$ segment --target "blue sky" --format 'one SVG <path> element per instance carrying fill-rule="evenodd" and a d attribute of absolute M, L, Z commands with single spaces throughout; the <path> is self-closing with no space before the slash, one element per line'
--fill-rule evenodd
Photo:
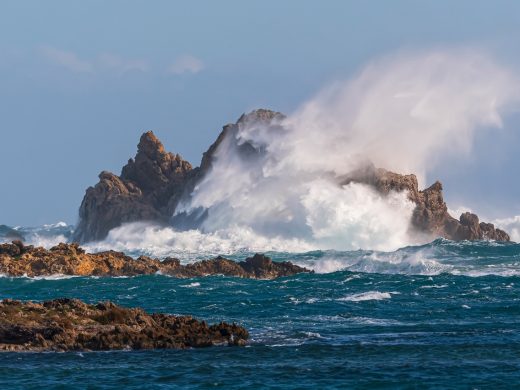
<path fill-rule="evenodd" d="M 140 1 L 4 1 L 0 3 L 0 169 L 3 184 L 0 193 L 0 224 L 33 225 L 63 221 L 74 223 L 84 190 L 95 183 L 101 169 L 118 173 L 128 158 L 134 156 L 140 133 L 153 129 L 169 150 L 179 153 L 195 165 L 225 123 L 233 122 L 244 112 L 261 106 L 289 113 L 328 83 L 350 77 L 368 61 L 396 50 L 445 46 L 476 46 L 485 48 L 510 67 L 520 70 L 520 3 L 515 1 L 378 1 Z M 517 131 L 505 131 L 502 136 L 480 136 L 471 159 L 445 161 L 428 178 L 441 179 L 445 185 L 447 199 L 453 207 L 464 205 L 491 217 L 501 217 L 520 213 L 520 186 L 515 179 L 520 160 L 518 153 L 520 138 Z M 516 114 L 505 119 L 505 128 L 514 130 L 520 123 Z"/>

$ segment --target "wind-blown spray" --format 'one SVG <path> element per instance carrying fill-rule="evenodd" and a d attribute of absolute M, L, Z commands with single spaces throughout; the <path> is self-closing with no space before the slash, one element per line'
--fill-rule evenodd
<path fill-rule="evenodd" d="M 414 243 L 410 231 L 410 220 L 414 206 L 404 194 L 381 195 L 366 185 L 352 183 L 340 187 L 337 178 L 354 170 L 369 161 L 378 166 L 401 173 L 416 173 L 423 184 L 427 172 L 441 160 L 455 153 L 469 154 L 476 133 L 485 129 L 502 127 L 501 114 L 516 97 L 516 81 L 510 72 L 482 54 L 474 51 L 436 51 L 417 54 L 402 54 L 382 59 L 369 65 L 354 79 L 330 86 L 286 118 L 276 116 L 271 122 L 250 120 L 241 121 L 236 132 L 230 132 L 216 152 L 213 169 L 196 188 L 188 202 L 179 208 L 179 212 L 207 211 L 207 217 L 201 226 L 204 232 L 216 232 L 228 229 L 245 229 L 266 237 L 299 238 L 317 248 L 350 249 L 367 248 L 387 250 Z M 259 152 L 251 156 L 240 153 L 240 145 L 251 144 Z"/>

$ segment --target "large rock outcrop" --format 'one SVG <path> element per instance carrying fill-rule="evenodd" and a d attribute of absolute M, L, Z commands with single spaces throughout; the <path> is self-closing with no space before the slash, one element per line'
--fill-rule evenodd
<path fill-rule="evenodd" d="M 99 240 L 105 238 L 109 231 L 125 222 L 142 221 L 167 221 L 173 212 L 177 202 L 185 189 L 185 183 L 193 170 L 191 165 L 180 156 L 165 151 L 162 144 L 150 130 L 143 134 L 138 145 L 138 149 L 135 159 L 130 159 L 123 168 L 120 176 L 104 171 L 99 176 L 100 181 L 93 187 L 88 188 L 79 210 L 79 222 L 75 230 L 74 241 L 84 242 Z"/>
<path fill-rule="evenodd" d="M 387 194 L 391 191 L 399 192 L 406 191 L 410 200 L 416 204 L 412 217 L 412 225 L 419 232 L 432 237 L 441 237 L 456 241 L 465 240 L 486 240 L 509 241 L 511 237 L 505 232 L 495 227 L 490 223 L 479 222 L 478 216 L 467 212 L 461 215 L 459 221 L 449 214 L 447 206 L 443 198 L 442 184 L 438 181 L 424 190 L 419 190 L 417 178 L 414 174 L 403 175 L 388 171 L 384 169 L 378 169 L 369 164 L 365 167 L 339 180 L 342 185 L 354 182 L 369 184 L 382 194 Z"/>
<path fill-rule="evenodd" d="M 82 243 L 104 239 L 110 230 L 127 222 L 142 221 L 150 221 L 166 223 L 170 220 L 180 200 L 190 194 L 198 182 L 209 172 L 214 161 L 217 149 L 226 138 L 235 136 L 240 125 L 248 125 L 254 122 L 270 123 L 285 117 L 280 113 L 263 109 L 259 109 L 247 114 L 242 115 L 236 123 L 225 125 L 217 139 L 203 155 L 200 167 L 194 168 L 178 154 L 166 152 L 163 145 L 150 130 L 141 136 L 136 156 L 123 167 L 120 176 L 104 171 L 100 173 L 98 184 L 87 189 L 79 210 L 79 221 L 74 233 L 73 240 Z M 238 147 L 241 154 L 249 155 L 259 153 L 251 144 L 245 142 Z"/>
<path fill-rule="evenodd" d="M 205 321 L 200 321 L 188 316 L 176 316 L 164 314 L 149 314 L 138 308 L 124 308 L 109 302 L 101 302 L 97 304 L 87 304 L 79 300 L 62 298 L 41 303 L 31 302 L 24 302 L 7 299 L 0 301 L 0 351 L 94 351 L 130 349 L 134 350 L 149 349 L 178 349 L 207 347 L 217 345 L 227 345 L 238 346 L 245 345 L 249 336 L 247 330 L 237 324 L 228 324 L 223 322 L 209 326 Z"/>
<path fill-rule="evenodd" d="M 178 155 L 165 152 L 164 147 L 151 131 L 143 134 L 139 143 L 137 155 L 124 166 L 120 176 L 107 172 L 101 172 L 99 182 L 96 186 L 88 188 L 80 208 L 79 221 L 73 240 L 83 242 L 103 239 L 112 228 L 119 226 L 123 223 L 137 221 L 172 222 L 171 218 L 181 200 L 189 197 L 196 185 L 210 172 L 219 149 L 226 140 L 232 140 L 231 144 L 224 147 L 233 147 L 237 153 L 247 159 L 253 159 L 264 152 L 247 141 L 235 142 L 240 126 L 249 126 L 259 123 L 268 125 L 263 127 L 264 131 L 278 131 L 280 121 L 285 118 L 282 113 L 261 109 L 241 116 L 236 123 L 224 126 L 217 139 L 203 155 L 200 166 L 194 168 Z M 419 233 L 431 238 L 442 237 L 454 240 L 478 240 L 485 239 L 503 241 L 509 241 L 508 234 L 488 223 L 480 222 L 475 214 L 464 214 L 457 220 L 450 215 L 442 194 L 442 184 L 438 181 L 427 189 L 419 190 L 416 176 L 412 174 L 404 175 L 376 168 L 368 163 L 365 167 L 337 179 L 339 185 L 351 182 L 358 182 L 370 185 L 383 194 L 387 194 L 391 191 L 406 191 L 410 200 L 416 204 L 412 219 L 412 225 Z M 203 212 L 198 216 L 188 216 L 178 212 L 173 222 L 180 228 L 196 228 L 205 216 Z"/>
<path fill-rule="evenodd" d="M 272 279 L 312 271 L 288 262 L 273 262 L 269 257 L 259 254 L 240 262 L 236 262 L 219 256 L 214 259 L 206 260 L 184 265 L 176 258 L 167 258 L 162 261 L 145 256 L 134 259 L 121 252 L 109 251 L 89 254 L 76 244 L 60 244 L 48 250 L 41 247 L 25 246 L 21 241 L 15 241 L 11 243 L 0 244 L 0 274 L 16 277 L 25 276 L 31 277 L 57 275 L 94 276 L 130 276 L 160 274 L 181 278 L 188 278 L 215 275 L 222 275 L 236 277 L 262 279 Z"/>

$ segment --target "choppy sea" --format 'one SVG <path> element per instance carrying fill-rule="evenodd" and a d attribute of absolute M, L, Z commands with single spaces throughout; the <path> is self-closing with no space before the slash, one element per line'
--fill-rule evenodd
<path fill-rule="evenodd" d="M 150 312 L 192 315 L 211 322 L 224 321 L 240 323 L 250 331 L 251 337 L 248 347 L 214 347 L 209 349 L 64 353 L 0 353 L 0 389 L 71 388 L 118 388 L 131 389 L 154 388 L 275 388 L 279 389 L 364 388 L 514 388 L 520 386 L 520 245 L 515 243 L 471 242 L 456 243 L 439 239 L 427 245 L 408 247 L 392 252 L 358 251 L 268 252 L 275 261 L 289 260 L 316 270 L 316 274 L 305 274 L 274 280 L 249 280 L 217 276 L 189 279 L 177 279 L 160 275 L 125 278 L 66 277 L 58 276 L 37 279 L 0 277 L 0 299 L 7 298 L 42 301 L 59 297 L 79 298 L 89 302 L 110 300 L 127 307 L 139 306 Z M 243 259 L 247 252 L 226 254 L 235 259 Z"/>

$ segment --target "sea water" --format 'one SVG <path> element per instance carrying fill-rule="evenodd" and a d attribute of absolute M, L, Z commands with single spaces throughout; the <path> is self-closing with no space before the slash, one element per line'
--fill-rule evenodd
<path fill-rule="evenodd" d="M 267 253 L 276 261 L 289 260 L 316 270 L 315 274 L 304 274 L 273 280 L 254 280 L 216 276 L 188 279 L 178 279 L 160 275 L 119 278 L 92 277 L 0 278 L 0 298 L 43 301 L 60 297 L 78 298 L 90 302 L 109 300 L 126 307 L 141 307 L 147 311 L 193 316 L 211 322 L 235 322 L 249 329 L 251 339 L 246 347 L 215 347 L 203 349 L 178 350 L 44 353 L 0 353 L 0 388 L 147 388 L 299 388 L 303 389 L 360 387 L 369 388 L 512 388 L 520 384 L 520 245 L 512 243 L 478 242 L 456 243 L 439 239 L 427 245 L 408 247 L 392 252 L 354 251 L 273 252 Z M 228 255 L 236 260 L 243 259 L 247 252 Z"/>

